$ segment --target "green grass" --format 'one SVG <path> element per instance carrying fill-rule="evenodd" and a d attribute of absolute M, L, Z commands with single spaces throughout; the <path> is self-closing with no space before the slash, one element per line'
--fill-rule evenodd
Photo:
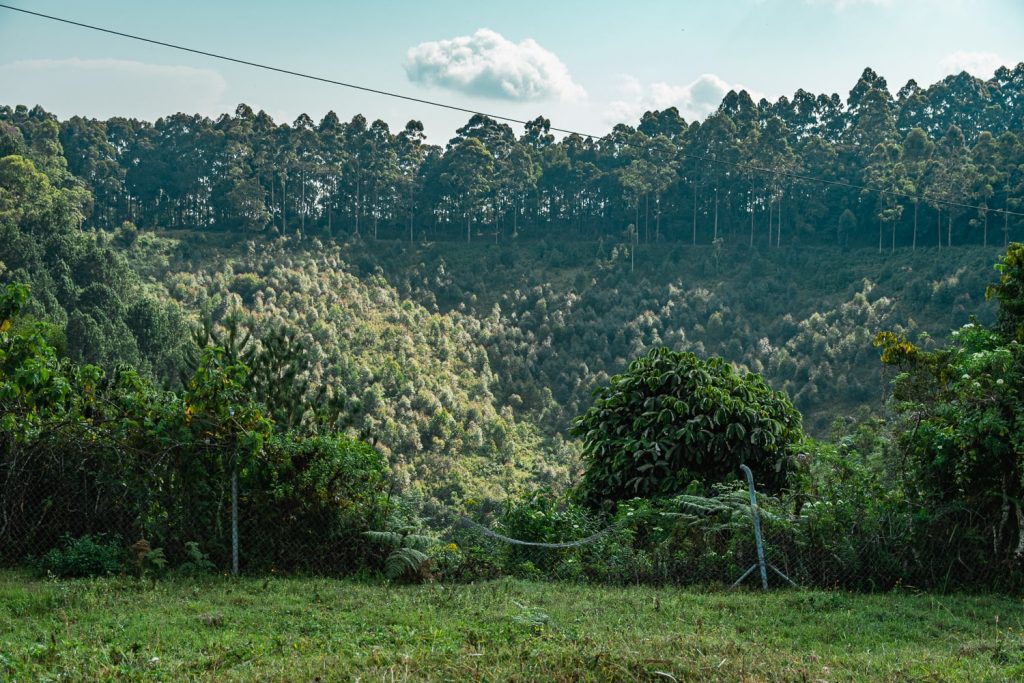
<path fill-rule="evenodd" d="M 388 586 L 348 581 L 304 579 L 176 579 L 153 584 L 126 579 L 47 581 L 9 572 L 0 574 L 0 679 L 18 681 L 79 680 L 368 680 L 533 681 L 604 680 L 839 681 L 850 680 L 991 681 L 1024 679 L 1024 604 L 1017 598 L 995 596 L 867 595 L 802 591 L 772 592 L 698 592 L 674 589 L 593 587 L 503 580 L 477 585 Z"/>

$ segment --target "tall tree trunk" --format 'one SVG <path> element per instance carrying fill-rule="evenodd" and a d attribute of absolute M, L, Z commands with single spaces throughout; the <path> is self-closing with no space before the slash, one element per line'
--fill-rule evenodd
<path fill-rule="evenodd" d="M 1008 235 L 1009 231 L 1008 226 L 1008 218 L 1009 214 L 1007 210 L 1004 210 L 1004 226 L 1003 230 L 1004 234 L 1004 248 L 1008 247 Z"/>
<path fill-rule="evenodd" d="M 359 236 L 360 234 L 360 224 L 359 226 L 361 209 L 361 181 L 357 178 L 356 185 L 355 210 L 355 230 L 354 235 Z"/>
<path fill-rule="evenodd" d="M 782 204 L 783 196 L 780 191 L 778 202 L 778 208 L 777 212 L 778 216 L 776 234 L 776 247 L 777 249 L 781 248 L 781 235 L 783 210 Z"/>
<path fill-rule="evenodd" d="M 716 186 L 715 191 L 715 210 L 714 219 L 713 240 L 717 242 L 718 236 L 718 228 L 719 206 L 718 188 Z"/>
<path fill-rule="evenodd" d="M 896 236 L 897 224 L 894 218 L 892 219 L 891 236 L 891 253 L 895 254 L 896 242 Z"/>
<path fill-rule="evenodd" d="M 645 193 L 645 223 L 644 227 L 645 237 L 645 243 L 650 243 L 649 232 L 649 193 Z"/>
<path fill-rule="evenodd" d="M 750 243 L 749 245 L 752 249 L 754 245 L 755 221 L 754 211 L 753 194 L 753 186 L 751 183 L 751 195 L 749 213 L 750 211 Z"/>
<path fill-rule="evenodd" d="M 282 176 L 282 235 L 286 234 L 287 230 L 286 198 L 287 197 L 286 190 L 287 189 L 286 184 L 287 181 L 286 176 Z"/>
<path fill-rule="evenodd" d="M 919 202 L 915 200 L 914 205 L 914 220 L 912 242 L 912 251 L 916 251 L 916 239 L 918 227 L 918 212 Z"/>
<path fill-rule="evenodd" d="M 655 243 L 660 242 L 660 221 L 661 215 L 660 194 L 660 190 L 656 195 L 656 222 Z"/>
<path fill-rule="evenodd" d="M 942 246 L 941 238 L 942 234 L 941 227 L 941 207 L 937 206 L 937 226 L 938 246 L 941 250 Z"/>
<path fill-rule="evenodd" d="M 952 246 L 952 210 L 947 213 L 947 246 Z"/>
<path fill-rule="evenodd" d="M 692 243 L 695 247 L 697 243 L 697 185 L 695 181 L 693 183 L 693 200 L 692 223 Z"/>
<path fill-rule="evenodd" d="M 518 237 L 518 216 L 522 208 L 522 195 L 517 193 L 514 207 L 513 218 L 513 237 Z"/>
<path fill-rule="evenodd" d="M 879 229 L 878 236 L 879 234 L 878 253 L 880 254 L 882 253 L 883 237 L 883 226 L 882 213 L 880 212 L 878 219 L 878 225 Z"/>
<path fill-rule="evenodd" d="M 410 244 L 414 243 L 414 187 L 411 181 L 410 183 L 409 190 L 409 226 Z"/>
<path fill-rule="evenodd" d="M 983 230 L 983 246 L 987 248 L 987 207 L 984 211 L 983 218 L 984 225 Z"/>

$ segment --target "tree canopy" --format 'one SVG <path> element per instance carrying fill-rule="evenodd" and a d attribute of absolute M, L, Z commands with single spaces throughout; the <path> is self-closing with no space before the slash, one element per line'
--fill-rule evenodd
<path fill-rule="evenodd" d="M 686 490 L 694 481 L 703 487 L 738 476 L 738 466 L 745 463 L 754 471 L 760 487 L 776 491 L 785 484 L 788 454 L 802 439 L 801 417 L 784 394 L 772 390 L 758 375 L 738 371 L 720 358 L 702 360 L 693 354 L 658 348 L 633 361 L 626 372 L 612 377 L 607 385 L 597 388 L 593 406 L 574 422 L 571 433 L 583 440 L 583 454 L 587 468 L 579 491 L 591 505 L 630 498 L 672 495 Z"/>

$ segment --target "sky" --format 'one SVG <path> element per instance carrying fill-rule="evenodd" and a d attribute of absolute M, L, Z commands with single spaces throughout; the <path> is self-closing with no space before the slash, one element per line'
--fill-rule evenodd
<path fill-rule="evenodd" d="M 1024 62 L 1024 0 L 738 0 L 539 2 L 399 1 L 395 0 L 290 2 L 187 0 L 157 3 L 133 0 L 1 0 L 4 4 L 291 70 L 524 121 L 544 114 L 556 127 L 602 136 L 616 123 L 636 124 L 644 111 L 676 106 L 688 121 L 708 115 L 729 89 L 747 89 L 755 98 L 789 96 L 797 89 L 846 95 L 868 65 L 884 77 L 894 93 L 911 77 L 924 86 L 962 69 L 987 79 L 998 66 Z M 0 8 L 0 104 L 38 104 L 62 118 L 78 115 L 100 118 L 123 116 L 150 120 L 181 111 L 216 117 L 243 102 L 285 123 L 305 112 L 317 121 L 331 109 L 344 121 L 359 113 L 399 129 L 412 119 L 423 121 L 430 142 L 445 143 L 470 115 L 238 65 L 49 21 Z"/>

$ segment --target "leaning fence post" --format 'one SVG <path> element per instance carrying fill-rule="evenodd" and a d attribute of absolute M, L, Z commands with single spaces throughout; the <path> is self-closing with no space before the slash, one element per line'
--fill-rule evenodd
<path fill-rule="evenodd" d="M 752 472 L 747 465 L 741 463 L 740 467 L 746 478 L 748 486 L 755 539 L 759 569 L 764 590 L 768 590 L 768 584 L 766 564 L 761 532 L 760 518 L 759 513 L 754 485 Z"/>
<path fill-rule="evenodd" d="M 757 554 L 757 562 L 746 570 L 732 585 L 733 589 L 737 586 L 756 569 L 760 570 L 763 590 L 768 590 L 767 569 L 771 569 L 776 574 L 792 586 L 797 587 L 796 583 L 780 570 L 766 561 L 761 531 L 759 508 L 757 504 L 752 472 L 748 466 L 741 463 L 740 467 L 743 472 L 747 481 Z"/>
<path fill-rule="evenodd" d="M 761 541 L 761 516 L 758 512 L 758 498 L 754 490 L 754 473 L 747 465 L 740 465 L 739 469 L 743 470 L 743 474 L 746 478 L 746 484 L 751 496 L 751 516 L 754 520 L 754 541 L 758 548 L 758 562 L 745 571 L 732 587 L 734 588 L 750 575 L 752 571 L 756 568 L 761 570 L 761 588 L 768 591 L 768 569 L 765 565 L 765 548 Z"/>

